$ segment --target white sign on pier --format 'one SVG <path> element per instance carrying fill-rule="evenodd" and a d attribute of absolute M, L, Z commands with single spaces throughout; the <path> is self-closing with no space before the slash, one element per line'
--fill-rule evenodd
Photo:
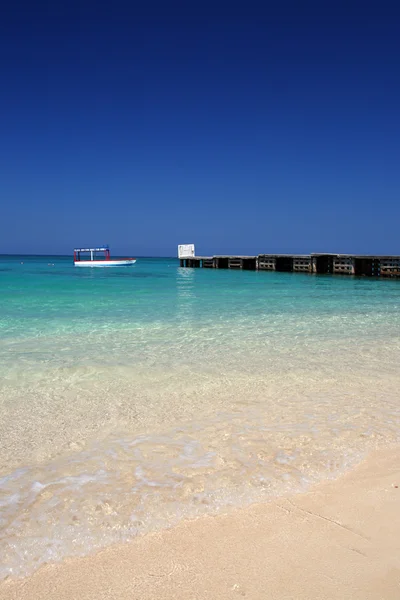
<path fill-rule="evenodd" d="M 183 245 L 179 245 L 178 248 L 178 258 L 182 259 L 183 258 L 191 258 L 195 256 L 195 245 L 193 244 L 187 244 Z"/>

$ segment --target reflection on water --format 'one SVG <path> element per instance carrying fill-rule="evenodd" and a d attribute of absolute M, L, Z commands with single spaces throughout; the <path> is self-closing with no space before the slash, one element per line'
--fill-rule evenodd
<path fill-rule="evenodd" d="M 176 284 L 177 294 L 176 315 L 180 322 L 188 323 L 193 320 L 195 313 L 194 301 L 196 297 L 195 290 L 195 276 L 196 274 L 194 269 L 184 268 L 180 268 L 176 270 Z"/>

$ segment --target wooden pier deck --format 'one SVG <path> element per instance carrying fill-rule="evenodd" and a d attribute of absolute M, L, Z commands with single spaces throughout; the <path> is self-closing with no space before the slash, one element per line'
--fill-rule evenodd
<path fill-rule="evenodd" d="M 262 254 L 255 256 L 231 255 L 199 256 L 194 256 L 186 258 L 180 258 L 180 266 L 187 268 L 204 268 L 227 269 L 258 270 L 284 272 L 291 272 L 317 274 L 325 274 L 359 276 L 392 277 L 400 277 L 400 255 L 394 255 L 359 255 L 324 253 L 313 253 L 308 255 L 280 254 Z"/>

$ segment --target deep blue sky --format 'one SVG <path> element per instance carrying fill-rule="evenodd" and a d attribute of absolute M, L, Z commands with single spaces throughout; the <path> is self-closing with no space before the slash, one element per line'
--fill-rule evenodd
<path fill-rule="evenodd" d="M 201 12 L 151 5 L 151 14 L 135 13 L 136 3 L 99 2 L 17 3 L 2 11 L 0 22 L 0 204 L 0 252 L 70 253 L 74 245 L 109 243 L 114 254 L 175 255 L 177 243 L 195 242 L 198 254 L 327 251 L 400 254 L 400 20 L 394 9 L 379 3 L 370 13 L 361 5 L 336 5 L 335 12 L 286 6 L 280 11 L 224 10 L 217 3 Z"/>

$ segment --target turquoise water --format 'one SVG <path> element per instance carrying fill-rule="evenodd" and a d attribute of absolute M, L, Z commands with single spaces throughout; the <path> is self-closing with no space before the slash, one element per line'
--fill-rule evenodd
<path fill-rule="evenodd" d="M 341 474 L 369 451 L 399 442 L 400 281 L 296 274 L 180 268 L 176 259 L 139 259 L 134 267 L 101 269 L 75 269 L 69 257 L 4 257 L 0 257 L 0 286 L 2 301 L 0 320 L 0 551 L 4 558 L 1 576 L 28 574 L 43 563 L 77 555 L 191 518 L 306 489 L 313 483 Z"/>

